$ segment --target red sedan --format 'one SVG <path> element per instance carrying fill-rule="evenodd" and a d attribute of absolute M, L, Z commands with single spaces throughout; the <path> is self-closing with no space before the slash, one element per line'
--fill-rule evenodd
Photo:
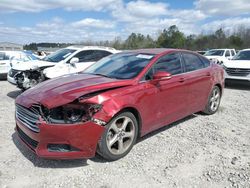
<path fill-rule="evenodd" d="M 63 76 L 42 83 L 20 95 L 16 100 L 16 131 L 23 142 L 40 157 L 61 159 L 88 158 L 94 157 L 97 152 L 107 160 L 116 160 L 124 156 L 131 150 L 137 139 L 152 131 L 160 128 L 196 112 L 202 111 L 207 114 L 213 114 L 218 110 L 224 85 L 224 73 L 221 67 L 212 63 L 204 57 L 196 53 L 184 50 L 174 49 L 144 49 L 140 50 L 127 51 L 106 57 L 87 69 L 82 73 Z"/>

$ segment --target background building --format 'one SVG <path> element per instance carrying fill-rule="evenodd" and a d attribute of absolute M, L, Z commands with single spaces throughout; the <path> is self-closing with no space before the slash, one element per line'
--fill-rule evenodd
<path fill-rule="evenodd" d="M 5 42 L 0 42 L 0 50 L 3 51 L 19 51 L 23 50 L 23 45 L 13 43 Z"/>

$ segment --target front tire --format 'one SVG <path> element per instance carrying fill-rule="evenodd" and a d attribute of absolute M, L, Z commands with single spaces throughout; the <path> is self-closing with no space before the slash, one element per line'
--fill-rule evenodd
<path fill-rule="evenodd" d="M 218 86 L 214 86 L 211 93 L 210 93 L 206 107 L 204 111 L 202 111 L 206 114 L 211 115 L 217 112 L 218 109 L 220 104 L 221 96 L 221 91 L 219 87 Z"/>
<path fill-rule="evenodd" d="M 98 144 L 98 154 L 99 154 L 104 158 L 110 161 L 113 161 L 121 158 L 128 154 L 129 152 L 132 148 L 136 141 L 137 136 L 138 132 L 138 123 L 134 115 L 130 112 L 124 112 L 117 115 L 107 124 L 106 129 L 101 138 Z"/>

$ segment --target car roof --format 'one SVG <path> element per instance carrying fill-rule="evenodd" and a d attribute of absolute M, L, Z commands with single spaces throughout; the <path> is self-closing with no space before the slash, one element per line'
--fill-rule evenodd
<path fill-rule="evenodd" d="M 74 46 L 70 46 L 66 47 L 69 49 L 82 50 L 86 50 L 84 49 L 89 50 L 103 50 L 112 51 L 116 51 L 116 49 L 110 47 L 100 46 L 90 46 L 76 45 L 72 45 Z"/>
<path fill-rule="evenodd" d="M 234 50 L 236 49 L 224 48 L 222 49 L 211 49 L 208 51 L 213 50 Z"/>
<path fill-rule="evenodd" d="M 250 51 L 250 47 L 249 49 L 243 49 L 240 51 Z"/>
<path fill-rule="evenodd" d="M 142 49 L 130 50 L 126 50 L 122 52 L 125 53 L 140 53 L 149 54 L 153 54 L 155 55 L 160 54 L 164 52 L 177 51 L 181 49 L 162 48 L 149 48 L 147 49 Z"/>
<path fill-rule="evenodd" d="M 22 51 L 0 51 L 2 53 L 9 54 L 7 55 L 12 54 L 26 54 Z"/>

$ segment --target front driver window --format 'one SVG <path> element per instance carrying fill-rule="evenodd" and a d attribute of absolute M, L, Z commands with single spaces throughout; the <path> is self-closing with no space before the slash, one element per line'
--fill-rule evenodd
<path fill-rule="evenodd" d="M 173 54 L 169 54 L 160 58 L 153 67 L 154 68 L 151 68 L 145 76 L 145 80 L 149 80 L 152 79 L 154 73 L 161 71 L 164 71 L 172 74 L 173 75 L 179 74 L 182 73 L 182 68 L 181 64 L 180 55 L 179 53 L 171 53 Z"/>

